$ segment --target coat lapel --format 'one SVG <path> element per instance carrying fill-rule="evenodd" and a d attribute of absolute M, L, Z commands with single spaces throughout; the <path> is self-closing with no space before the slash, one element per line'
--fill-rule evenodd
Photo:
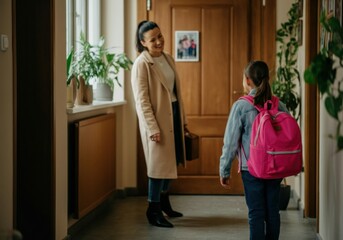
<path fill-rule="evenodd" d="M 154 74 L 159 77 L 155 78 L 155 79 L 159 80 L 166 89 L 168 89 L 167 80 L 165 77 L 165 76 L 161 70 L 154 61 L 150 54 L 146 51 L 145 52 L 144 50 L 143 55 L 149 63 L 150 67 L 151 65 L 151 69 L 154 73 Z M 167 60 L 167 61 L 171 67 L 174 71 L 175 73 L 175 70 L 173 66 L 170 62 L 168 58 L 169 57 L 166 57 L 164 53 L 163 53 Z"/>

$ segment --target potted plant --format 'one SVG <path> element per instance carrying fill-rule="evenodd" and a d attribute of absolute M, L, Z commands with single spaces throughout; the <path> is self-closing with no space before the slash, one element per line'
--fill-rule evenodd
<path fill-rule="evenodd" d="M 116 54 L 111 52 L 110 49 L 104 47 L 105 39 L 101 37 L 98 45 L 99 49 L 99 55 L 105 67 L 101 69 L 101 76 L 97 80 L 97 87 L 94 92 L 94 96 L 96 100 L 112 101 L 113 97 L 113 91 L 115 83 L 120 87 L 122 87 L 119 81 L 118 76 L 120 69 L 129 70 L 133 62 L 127 57 L 125 53 Z"/>
<path fill-rule="evenodd" d="M 91 104 L 93 100 L 93 83 L 97 83 L 99 85 L 94 92 L 94 98 L 97 100 L 112 100 L 113 94 L 114 82 L 121 86 L 118 80 L 118 74 L 120 69 L 129 70 L 132 62 L 124 53 L 118 54 L 112 53 L 109 48 L 104 48 L 105 40 L 103 36 L 100 39 L 97 45 L 92 45 L 86 40 L 85 35 L 81 32 L 80 39 L 80 47 L 78 50 L 72 51 L 73 56 L 71 62 L 70 68 L 72 69 L 68 72 L 68 76 L 76 76 L 78 88 L 77 93 L 77 99 L 76 104 L 80 105 L 87 104 Z M 102 94 L 103 85 L 109 88 L 109 97 L 103 97 Z"/>
<path fill-rule="evenodd" d="M 279 49 L 277 53 L 278 65 L 276 73 L 276 78 L 272 84 L 272 90 L 275 95 L 279 97 L 282 102 L 285 103 L 286 107 L 295 118 L 297 121 L 300 117 L 301 111 L 301 101 L 299 92 L 296 91 L 297 83 L 300 88 L 300 75 L 297 67 L 298 47 L 299 45 L 297 40 L 299 36 L 298 36 L 299 17 L 298 2 L 294 2 L 288 12 L 289 20 L 281 24 L 281 28 L 277 30 L 276 35 L 276 40 L 279 44 Z"/>
<path fill-rule="evenodd" d="M 71 65 L 72 71 L 70 74 L 76 77 L 78 83 L 76 103 L 78 105 L 85 105 L 93 103 L 93 88 L 91 80 L 101 77 L 105 68 L 104 64 L 99 54 L 99 50 L 97 46 L 91 45 L 86 39 L 85 35 L 81 31 L 79 44 L 80 44 L 79 48 L 73 52 L 73 59 Z"/>
<path fill-rule="evenodd" d="M 328 136 L 337 141 L 336 149 L 337 147 L 337 152 L 343 150 L 343 137 L 341 128 L 343 125 L 343 78 L 337 77 L 337 70 L 343 68 L 343 29 L 339 19 L 331 15 L 327 15 L 323 12 L 320 17 L 320 23 L 322 28 L 321 35 L 322 33 L 321 40 L 321 50 L 312 60 L 310 64 L 304 73 L 304 81 L 311 84 L 317 84 L 322 97 L 324 98 L 324 104 L 328 114 L 337 121 L 337 125 L 335 133 Z"/>
<path fill-rule="evenodd" d="M 279 209 L 282 210 L 287 210 L 287 209 L 291 195 L 291 186 L 287 184 L 286 179 L 285 177 L 283 180 L 283 183 L 280 184 L 280 190 Z"/>

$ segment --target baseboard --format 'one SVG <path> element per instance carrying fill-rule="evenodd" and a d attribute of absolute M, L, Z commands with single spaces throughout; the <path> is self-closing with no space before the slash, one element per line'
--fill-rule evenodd
<path fill-rule="evenodd" d="M 130 196 L 139 196 L 139 192 L 137 188 L 129 187 L 131 188 L 119 189 L 116 191 L 116 198 L 124 198 Z"/>

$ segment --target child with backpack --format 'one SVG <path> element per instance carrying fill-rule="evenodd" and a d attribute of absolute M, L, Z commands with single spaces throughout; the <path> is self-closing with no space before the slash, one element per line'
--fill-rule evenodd
<path fill-rule="evenodd" d="M 250 231 L 250 240 L 273 239 L 278 239 L 280 231 L 279 199 L 280 185 L 282 177 L 277 178 L 265 179 L 254 176 L 249 171 L 247 162 L 249 161 L 252 126 L 255 119 L 260 112 L 254 106 L 264 107 L 270 107 L 274 104 L 278 105 L 278 111 L 288 112 L 283 102 L 273 101 L 278 98 L 272 96 L 271 88 L 269 82 L 269 70 L 267 64 L 262 61 L 252 61 L 245 67 L 243 78 L 243 89 L 253 97 L 254 105 L 253 105 L 246 99 L 240 98 L 232 106 L 226 128 L 224 138 L 224 143 L 220 160 L 220 183 L 225 188 L 230 188 L 230 175 L 231 165 L 237 154 L 240 161 L 239 166 L 243 182 L 246 202 L 249 212 L 248 212 Z M 260 158 L 266 158 L 262 153 Z"/>

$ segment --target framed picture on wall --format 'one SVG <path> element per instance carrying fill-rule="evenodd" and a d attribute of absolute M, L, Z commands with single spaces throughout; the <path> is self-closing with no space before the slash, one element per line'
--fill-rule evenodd
<path fill-rule="evenodd" d="M 299 18 L 303 17 L 303 0 L 299 0 L 298 3 L 298 10 Z"/>
<path fill-rule="evenodd" d="M 342 19 L 342 0 L 335 0 L 335 17 L 340 20 L 341 26 L 343 22 Z"/>
<path fill-rule="evenodd" d="M 298 30 L 297 37 L 298 37 L 297 41 L 299 46 L 302 46 L 303 38 L 303 20 L 299 20 L 297 28 L 298 28 Z"/>
<path fill-rule="evenodd" d="M 175 31 L 175 50 L 174 48 L 175 56 L 175 61 L 191 62 L 198 61 L 199 61 L 199 50 L 200 46 L 199 39 L 199 31 Z"/>

